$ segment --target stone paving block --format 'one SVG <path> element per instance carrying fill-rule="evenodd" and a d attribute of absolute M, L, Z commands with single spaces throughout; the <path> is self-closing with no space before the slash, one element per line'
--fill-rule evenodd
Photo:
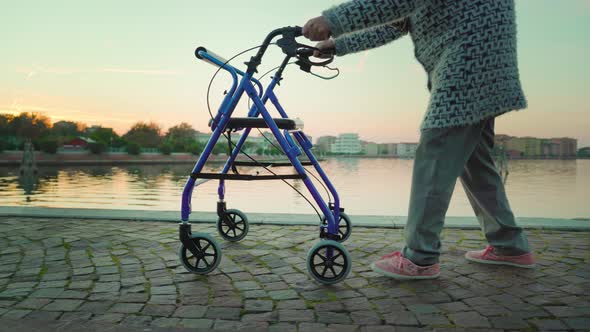
<path fill-rule="evenodd" d="M 181 320 L 179 325 L 183 327 L 190 328 L 200 329 L 205 330 L 209 329 L 213 326 L 214 320 L 208 319 L 191 319 L 187 318 Z"/>
<path fill-rule="evenodd" d="M 240 309 L 238 308 L 231 308 L 215 307 L 211 307 L 207 310 L 205 318 L 206 317 L 207 318 L 213 319 L 234 320 L 239 320 L 240 316 Z"/>
<path fill-rule="evenodd" d="M 153 317 L 148 316 L 128 315 L 121 322 L 122 325 L 135 326 L 147 326 L 151 324 L 152 318 Z"/>
<path fill-rule="evenodd" d="M 255 313 L 251 313 L 253 314 L 248 313 L 244 314 L 241 318 L 241 321 L 246 322 L 256 321 L 265 322 L 274 322 L 278 321 L 278 311 L 271 311 L 273 312 Z"/>
<path fill-rule="evenodd" d="M 567 329 L 567 327 L 561 320 L 555 319 L 533 319 L 529 320 L 529 324 L 530 323 L 538 329 L 542 331 L 551 330 L 563 330 Z"/>
<path fill-rule="evenodd" d="M 40 289 L 33 292 L 29 297 L 44 298 L 55 298 L 59 296 L 60 294 L 64 292 L 64 288 L 49 288 L 45 289 Z"/>
<path fill-rule="evenodd" d="M 285 309 L 283 310 L 279 310 L 279 321 L 284 322 L 313 322 L 315 319 L 313 310 L 289 310 Z"/>
<path fill-rule="evenodd" d="M 270 297 L 274 300 L 283 300 L 296 299 L 299 297 L 297 292 L 293 290 L 279 290 L 275 291 L 269 291 L 268 293 Z"/>
<path fill-rule="evenodd" d="M 528 323 L 524 320 L 517 317 L 510 316 L 506 317 L 493 317 L 489 318 L 491 325 L 496 328 L 507 330 L 518 330 L 525 329 L 529 327 Z"/>
<path fill-rule="evenodd" d="M 180 305 L 175 311 L 172 316 L 174 317 L 187 318 L 202 318 L 205 314 L 207 308 L 206 306 L 196 305 Z"/>
<path fill-rule="evenodd" d="M 297 330 L 297 326 L 295 323 L 291 323 L 282 322 L 278 323 L 269 325 L 269 327 L 268 331 L 271 332 L 296 332 Z"/>
<path fill-rule="evenodd" d="M 297 300 L 287 300 L 279 301 L 277 304 L 277 309 L 304 309 L 308 308 L 306 304 L 303 300 L 299 299 L 295 299 Z"/>
<path fill-rule="evenodd" d="M 428 314 L 437 313 L 441 312 L 439 308 L 436 306 L 429 304 L 418 304 L 414 305 L 409 305 L 407 308 L 415 314 L 417 315 L 420 314 Z"/>
<path fill-rule="evenodd" d="M 70 321 L 76 320 L 77 321 L 87 321 L 91 319 L 92 315 L 92 313 L 86 312 L 81 312 L 78 311 L 74 312 L 66 312 L 62 314 L 59 318 L 59 320 Z"/>
<path fill-rule="evenodd" d="M 56 320 L 62 316 L 64 312 L 54 311 L 32 311 L 31 313 L 27 315 L 25 319 L 30 320 L 46 320 L 44 321 L 51 320 Z"/>
<path fill-rule="evenodd" d="M 70 311 L 74 311 L 79 307 L 81 306 L 84 301 L 80 300 L 64 300 L 58 299 L 48 304 L 44 307 L 42 309 L 46 311 L 63 311 L 61 312 Z"/>
<path fill-rule="evenodd" d="M 419 323 L 415 316 L 412 312 L 408 311 L 396 311 L 398 312 L 393 312 L 383 315 L 386 324 L 400 326 L 418 326 Z"/>
<path fill-rule="evenodd" d="M 334 312 L 326 311 L 316 311 L 317 321 L 317 322 L 321 323 L 330 324 L 332 323 L 337 324 L 347 324 L 352 323 L 352 319 L 351 319 L 349 314 L 343 313 Z"/>
<path fill-rule="evenodd" d="M 450 325 L 451 323 L 447 317 L 441 314 L 418 314 L 417 313 L 416 318 L 421 325 Z"/>
<path fill-rule="evenodd" d="M 325 331 L 330 332 L 353 332 L 358 330 L 359 326 L 357 325 L 343 324 L 329 324 L 326 329 Z"/>
<path fill-rule="evenodd" d="M 157 317 L 159 318 L 155 318 L 151 323 L 151 326 L 162 327 L 174 327 L 179 326 L 181 319 L 179 318 L 173 318 Z"/>
<path fill-rule="evenodd" d="M 396 331 L 396 330 L 393 326 L 387 325 L 372 325 L 368 326 L 365 326 L 361 327 L 360 331 L 363 332 L 389 332 Z"/>
<path fill-rule="evenodd" d="M 176 306 L 172 305 L 147 304 L 146 304 L 142 310 L 142 314 L 148 316 L 162 316 L 167 317 L 171 315 L 176 310 Z"/>
<path fill-rule="evenodd" d="M 4 319 L 12 319 L 17 320 L 22 318 L 32 312 L 32 310 L 22 309 L 12 309 L 3 314 L 2 317 Z"/>
<path fill-rule="evenodd" d="M 138 303 L 115 303 L 109 310 L 109 312 L 134 314 L 140 312 L 144 306 L 144 304 Z"/>
<path fill-rule="evenodd" d="M 272 311 L 273 309 L 273 302 L 270 300 L 247 300 L 245 301 L 244 310 L 247 312 L 263 312 Z"/>
<path fill-rule="evenodd" d="M 568 327 L 573 329 L 580 330 L 589 330 L 590 328 L 590 317 L 576 317 L 574 318 L 564 318 L 563 320 Z"/>
<path fill-rule="evenodd" d="M 39 309 L 46 305 L 52 301 L 51 299 L 41 298 L 28 298 L 14 305 L 15 308 L 24 309 Z"/>
<path fill-rule="evenodd" d="M 174 286 L 160 286 L 156 287 L 151 287 L 150 292 L 153 295 L 175 295 L 176 293 L 176 287 Z"/>
<path fill-rule="evenodd" d="M 214 297 L 211 306 L 216 307 L 242 307 L 242 301 L 241 297 L 235 296 L 220 296 L 218 297 Z"/>
<path fill-rule="evenodd" d="M 372 311 L 369 311 L 365 310 L 363 311 L 355 311 L 351 312 L 350 316 L 354 324 L 363 325 L 376 325 L 381 324 L 381 319 L 380 319 L 378 314 Z"/>

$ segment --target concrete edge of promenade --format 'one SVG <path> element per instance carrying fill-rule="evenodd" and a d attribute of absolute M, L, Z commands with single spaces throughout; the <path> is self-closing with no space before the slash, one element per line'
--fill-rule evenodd
<path fill-rule="evenodd" d="M 106 219 L 119 220 L 142 221 L 179 222 L 181 214 L 177 211 L 127 210 L 103 209 L 63 208 L 28 207 L 0 206 L 0 217 L 17 217 L 36 218 L 105 220 Z M 539 229 L 569 231 L 590 231 L 590 218 L 578 218 L 574 219 L 558 218 L 522 217 L 517 219 L 518 224 L 527 229 Z M 306 214 L 251 213 L 244 211 L 247 215 L 250 224 L 285 225 L 318 225 L 318 215 Z M 350 215 L 353 226 L 389 228 L 404 228 L 406 217 L 398 216 Z M 458 217 L 448 216 L 445 221 L 445 228 L 479 229 L 479 223 L 475 217 Z M 191 214 L 190 222 L 195 224 L 200 223 L 213 223 L 217 221 L 217 213 L 196 211 Z"/>

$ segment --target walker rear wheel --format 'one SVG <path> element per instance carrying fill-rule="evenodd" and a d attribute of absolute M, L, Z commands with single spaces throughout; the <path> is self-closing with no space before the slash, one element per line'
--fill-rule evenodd
<path fill-rule="evenodd" d="M 199 251 L 197 255 L 195 255 L 190 251 L 181 243 L 180 243 L 178 251 L 179 258 L 183 266 L 190 272 L 197 274 L 207 274 L 214 270 L 219 264 L 221 260 L 221 250 L 218 244 L 210 235 L 203 233 L 195 233 L 191 235 L 191 240 L 195 245 Z"/>
<path fill-rule="evenodd" d="M 351 257 L 347 250 L 338 242 L 331 240 L 321 240 L 309 250 L 306 263 L 309 274 L 317 281 L 323 284 L 335 284 L 345 279 L 350 272 L 351 268 Z"/>
<path fill-rule="evenodd" d="M 225 239 L 232 242 L 237 242 L 243 239 L 247 235 L 249 228 L 248 220 L 245 214 L 239 210 L 235 209 L 229 209 L 225 211 L 224 216 L 219 218 L 217 222 L 217 228 L 220 235 Z"/>

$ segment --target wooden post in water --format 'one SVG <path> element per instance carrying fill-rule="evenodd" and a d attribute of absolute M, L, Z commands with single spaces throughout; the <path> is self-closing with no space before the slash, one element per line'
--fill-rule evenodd
<path fill-rule="evenodd" d="M 37 175 L 38 171 L 35 160 L 34 153 L 34 148 L 32 143 L 30 139 L 27 139 L 24 144 L 23 154 L 21 163 L 19 171 L 20 172 L 19 181 L 20 185 L 24 190 L 27 197 L 27 201 L 30 201 L 30 196 L 37 186 Z"/>

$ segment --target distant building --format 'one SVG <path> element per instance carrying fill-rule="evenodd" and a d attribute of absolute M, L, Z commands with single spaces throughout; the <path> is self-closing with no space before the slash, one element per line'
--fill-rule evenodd
<path fill-rule="evenodd" d="M 317 139 L 317 140 L 315 144 L 315 148 L 320 152 L 324 153 L 328 153 L 331 152 L 331 148 L 332 144 L 334 144 L 336 140 L 336 136 L 322 136 Z"/>
<path fill-rule="evenodd" d="M 552 138 L 544 141 L 542 147 L 543 155 L 554 158 L 572 158 L 576 157 L 577 153 L 577 140 L 570 138 Z"/>
<path fill-rule="evenodd" d="M 393 156 L 397 154 L 397 143 L 382 143 L 384 144 L 379 144 L 379 154 L 382 155 L 386 155 Z"/>
<path fill-rule="evenodd" d="M 363 140 L 362 149 L 363 154 L 367 155 L 368 156 L 375 156 L 379 155 L 379 144 L 372 142 L 364 142 Z"/>
<path fill-rule="evenodd" d="M 346 133 L 344 134 L 340 134 L 335 141 L 331 146 L 331 152 L 337 154 L 358 154 L 362 152 L 361 144 L 359 138 L 358 134 L 354 133 Z"/>
<path fill-rule="evenodd" d="M 418 147 L 418 143 L 398 143 L 397 146 L 397 150 L 396 155 L 403 158 L 412 158 L 415 156 L 417 147 Z"/>
<path fill-rule="evenodd" d="M 590 147 L 585 147 L 580 149 L 579 149 L 577 154 L 578 158 L 589 159 L 590 159 Z"/>
<path fill-rule="evenodd" d="M 512 158 L 573 158 L 576 156 L 577 146 L 577 140 L 570 138 L 554 138 L 546 139 L 531 137 L 515 137 L 504 135 L 496 135 L 495 140 L 495 145 L 498 147 L 503 147 L 507 154 Z"/>

